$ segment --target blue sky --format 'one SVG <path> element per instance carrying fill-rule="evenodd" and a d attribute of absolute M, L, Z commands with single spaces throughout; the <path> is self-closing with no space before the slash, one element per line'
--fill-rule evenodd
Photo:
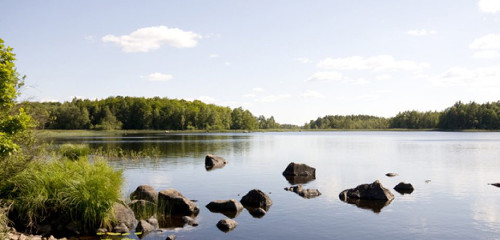
<path fill-rule="evenodd" d="M 483 102 L 500 100 L 500 0 L 482 0 L 300 1 L 182 1 L 2 1 L 3 10 L 0 19 L 0 36 L 17 54 L 17 67 L 19 72 L 26 75 L 26 86 L 20 99 L 42 101 L 66 101 L 74 97 L 94 99 L 120 95 L 124 96 L 165 97 L 191 100 L 196 99 L 225 106 L 246 108 L 256 115 L 274 116 L 279 123 L 302 124 L 323 115 L 366 114 L 389 117 L 406 110 L 442 110 L 458 100 Z"/>

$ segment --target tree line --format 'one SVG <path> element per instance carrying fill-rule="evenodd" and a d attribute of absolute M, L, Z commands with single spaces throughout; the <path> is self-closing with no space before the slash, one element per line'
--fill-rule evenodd
<path fill-rule="evenodd" d="M 190 101 L 156 97 L 152 98 L 115 96 L 100 100 L 79 99 L 75 98 L 71 101 L 62 103 L 58 102 L 23 102 L 18 104 L 18 108 L 23 108 L 37 121 L 39 129 L 89 129 L 104 130 L 127 129 L 156 129 L 179 130 L 213 130 L 244 129 L 248 130 L 281 128 L 272 116 L 268 118 L 262 116 L 256 117 L 248 110 L 218 106 L 213 104 L 207 104 L 198 100 Z"/>
<path fill-rule="evenodd" d="M 263 116 L 256 117 L 251 112 L 240 107 L 233 109 L 212 104 L 207 104 L 198 100 L 190 101 L 156 97 L 152 98 L 115 96 L 100 100 L 74 99 L 69 102 L 24 102 L 17 105 L 26 110 L 38 123 L 38 129 L 90 129 L 103 130 L 126 129 L 155 129 L 178 130 L 246 130 L 269 129 L 299 129 L 296 125 L 277 123 L 273 116 L 267 118 Z M 500 101 L 482 104 L 473 102 L 463 103 L 459 101 L 452 106 L 440 112 L 436 111 L 404 111 L 391 118 L 387 118 L 367 115 L 329 115 L 312 120 L 301 127 L 303 129 L 432 129 L 452 130 L 475 129 L 493 130 L 500 129 Z"/>

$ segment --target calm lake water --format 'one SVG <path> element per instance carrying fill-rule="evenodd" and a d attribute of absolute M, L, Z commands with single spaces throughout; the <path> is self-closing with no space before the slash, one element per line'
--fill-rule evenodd
<path fill-rule="evenodd" d="M 126 197 L 139 185 L 148 184 L 159 190 L 175 188 L 188 198 L 196 200 L 201 211 L 196 219 L 200 226 L 169 229 L 162 233 L 150 233 L 145 239 L 165 239 L 167 235 L 174 234 L 180 239 L 399 239 L 500 239 L 500 189 L 487 183 L 500 182 L 500 133 L 436 132 L 347 132 L 248 133 L 166 134 L 143 134 L 102 137 L 87 137 L 56 139 L 56 143 L 68 142 L 88 144 L 92 147 L 118 147 L 138 150 L 155 147 L 162 151 L 160 159 L 114 160 L 109 163 L 117 169 L 123 169 L 126 182 L 123 191 Z M 254 218 L 245 209 L 235 219 L 238 223 L 237 228 L 228 233 L 221 232 L 215 224 L 226 216 L 211 212 L 204 206 L 211 201 L 221 199 L 239 199 L 254 187 L 268 193 L 274 204 L 263 218 Z M 395 194 L 395 199 L 382 209 L 366 209 L 340 201 L 338 196 L 341 191 L 365 183 L 371 183 L 377 179 Z M 291 185 L 281 174 L 290 162 L 305 163 L 316 168 L 316 179 L 303 185 L 309 188 L 317 188 L 323 195 L 312 199 L 305 199 L 294 193 L 283 190 Z M 207 172 L 204 166 L 204 156 L 209 153 L 224 157 L 229 163 L 223 168 Z M 416 191 L 403 195 L 391 189 L 401 181 L 412 183 Z M 398 176 L 391 178 L 384 176 L 389 172 L 396 172 Z"/>

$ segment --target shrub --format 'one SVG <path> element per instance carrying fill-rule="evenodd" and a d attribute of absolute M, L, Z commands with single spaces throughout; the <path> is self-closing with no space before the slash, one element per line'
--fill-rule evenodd
<path fill-rule="evenodd" d="M 87 145 L 81 144 L 64 144 L 60 146 L 59 151 L 61 155 L 71 160 L 76 160 L 82 157 L 87 157 L 89 153 L 89 148 Z"/>
<path fill-rule="evenodd" d="M 34 162 L 25 170 L 10 180 L 13 188 L 10 198 L 13 204 L 13 209 L 18 216 L 17 222 L 25 223 L 27 228 L 36 228 L 41 222 L 49 222 L 57 218 L 60 224 L 76 223 L 79 230 L 83 232 L 90 232 L 102 226 L 109 226 L 111 219 L 110 213 L 113 203 L 118 201 L 121 196 L 121 188 L 123 179 L 121 171 L 114 171 L 105 161 L 97 161 L 91 164 L 85 160 L 72 161 L 68 160 L 63 160 L 46 163 Z"/>

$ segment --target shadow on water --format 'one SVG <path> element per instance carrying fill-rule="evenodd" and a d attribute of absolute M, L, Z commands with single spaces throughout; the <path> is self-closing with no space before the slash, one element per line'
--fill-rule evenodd
<path fill-rule="evenodd" d="M 381 212 L 382 208 L 383 208 L 389 205 L 392 201 L 392 200 L 385 201 L 383 200 L 368 200 L 349 198 L 345 199 L 345 202 L 341 197 L 340 200 L 349 204 L 352 204 L 356 206 L 361 209 L 371 210 L 372 211 L 377 214 Z"/>

